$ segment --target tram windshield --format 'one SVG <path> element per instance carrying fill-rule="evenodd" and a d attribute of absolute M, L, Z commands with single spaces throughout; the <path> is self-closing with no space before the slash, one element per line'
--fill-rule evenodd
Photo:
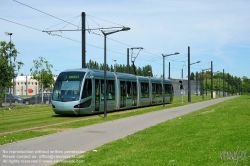
<path fill-rule="evenodd" d="M 61 73 L 60 73 L 55 83 L 52 98 L 52 100 L 66 102 L 79 100 L 81 88 L 82 81 L 85 74 L 85 72 L 63 72 Z"/>

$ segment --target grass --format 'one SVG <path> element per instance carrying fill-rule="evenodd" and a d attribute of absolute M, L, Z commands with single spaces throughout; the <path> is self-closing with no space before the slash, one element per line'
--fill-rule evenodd
<path fill-rule="evenodd" d="M 27 139 L 58 132 L 69 129 L 81 127 L 94 124 L 113 120 L 126 117 L 133 116 L 149 112 L 161 110 L 163 109 L 162 105 L 158 106 L 148 107 L 131 110 L 109 113 L 107 118 L 103 119 L 103 114 L 88 116 L 63 116 L 55 115 L 52 110 L 51 106 L 43 105 L 32 105 L 28 106 L 24 105 L 11 106 L 10 111 L 8 107 L 0 108 L 0 145 Z M 181 97 L 175 97 L 173 104 L 166 104 L 164 108 L 168 108 L 175 107 L 182 105 L 188 104 L 187 100 L 187 96 L 183 96 L 183 103 Z M 192 103 L 196 102 L 203 101 L 201 96 L 192 96 Z M 209 100 L 210 98 L 209 96 L 205 96 L 205 100 Z"/>
<path fill-rule="evenodd" d="M 223 166 L 230 165 L 250 165 L 250 120 L 249 122 L 250 116 L 250 96 L 242 96 L 241 97 L 226 101 L 186 115 L 162 123 L 113 142 L 104 145 L 92 151 L 87 152 L 75 158 L 56 164 L 56 166 L 67 165 L 74 163 L 73 165 L 84 165 L 130 165 L 176 165 L 180 166 L 193 165 L 219 165 Z"/>

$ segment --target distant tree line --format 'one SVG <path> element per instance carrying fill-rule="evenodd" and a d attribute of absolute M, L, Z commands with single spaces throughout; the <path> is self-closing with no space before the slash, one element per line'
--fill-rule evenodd
<path fill-rule="evenodd" d="M 245 76 L 242 77 L 242 78 L 231 75 L 228 73 L 224 73 L 224 78 L 222 72 L 217 72 L 213 74 L 213 90 L 216 91 L 223 91 L 227 92 L 232 95 L 237 94 L 250 94 L 250 79 Z M 201 73 L 197 73 L 198 77 L 196 79 L 196 74 L 192 73 L 191 72 L 190 79 L 192 80 L 196 80 L 200 82 L 201 87 L 203 87 L 203 90 L 211 91 L 211 72 L 209 71 L 208 71 Z M 223 83 L 224 81 L 224 85 L 223 87 Z M 224 86 L 224 90 L 223 88 Z"/>
<path fill-rule="evenodd" d="M 136 73 L 136 75 L 145 76 L 153 76 L 152 67 L 151 65 L 147 65 L 143 67 L 135 67 Z M 107 71 L 109 71 L 114 72 L 114 71 L 123 73 L 127 73 L 127 65 L 122 64 L 110 65 L 110 67 L 107 63 L 106 66 Z M 87 68 L 92 69 L 97 69 L 102 70 L 104 69 L 104 65 L 103 63 L 99 64 L 99 63 L 95 61 L 89 60 L 89 61 L 86 65 Z M 131 64 L 129 68 L 129 73 L 131 74 L 135 74 L 134 69 L 134 68 Z"/>

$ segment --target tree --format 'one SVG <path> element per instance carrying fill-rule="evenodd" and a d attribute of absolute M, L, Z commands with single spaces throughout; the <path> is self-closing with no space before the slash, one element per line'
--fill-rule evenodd
<path fill-rule="evenodd" d="M 17 75 L 17 73 L 16 72 L 20 70 L 21 66 L 23 66 L 23 63 L 18 61 L 16 61 L 18 52 L 17 51 L 14 44 L 10 42 L 8 43 L 5 42 L 5 41 L 1 41 L 3 42 L 0 42 L 0 107 L 2 107 L 2 102 L 6 92 L 6 89 L 10 88 L 14 85 L 12 81 Z"/>
<path fill-rule="evenodd" d="M 42 104 L 43 102 L 43 90 L 47 88 L 48 90 L 54 83 L 54 78 L 51 69 L 52 68 L 54 67 L 44 58 L 43 57 L 39 57 L 39 60 L 33 60 L 34 66 L 30 70 L 32 78 L 36 80 L 40 83 L 42 96 Z"/>

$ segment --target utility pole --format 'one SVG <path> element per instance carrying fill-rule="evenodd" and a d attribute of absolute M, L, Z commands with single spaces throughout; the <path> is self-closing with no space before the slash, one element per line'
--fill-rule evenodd
<path fill-rule="evenodd" d="M 211 98 L 213 98 L 213 61 L 211 61 Z"/>
<path fill-rule="evenodd" d="M 168 76 L 169 74 L 168 78 L 170 81 L 170 61 L 169 64 L 169 73 Z"/>
<path fill-rule="evenodd" d="M 136 71 L 136 67 L 135 67 L 134 63 L 140 52 L 143 48 L 141 47 L 134 47 L 130 49 L 132 50 L 131 53 L 131 60 L 134 70 L 134 74 L 137 75 Z M 136 56 L 134 58 L 133 54 L 133 50 L 135 49 L 139 49 L 139 50 Z"/>
<path fill-rule="evenodd" d="M 129 48 L 127 48 L 127 71 L 128 75 L 130 72 L 129 59 Z"/>
<path fill-rule="evenodd" d="M 223 97 L 225 97 L 225 82 L 224 69 L 223 70 Z"/>
<path fill-rule="evenodd" d="M 28 94 L 28 77 L 27 79 L 28 76 L 26 74 L 26 97 Z"/>
<path fill-rule="evenodd" d="M 196 96 L 198 96 L 198 72 L 196 72 Z"/>
<path fill-rule="evenodd" d="M 229 90 L 230 92 L 229 85 L 229 73 L 227 74 L 228 78 L 228 79 L 227 83 L 228 81 L 227 88 L 227 96 L 229 96 Z"/>
<path fill-rule="evenodd" d="M 82 16 L 81 14 L 82 18 L 82 68 L 85 68 L 86 66 L 86 33 L 84 32 L 86 32 L 85 28 L 86 30 L 85 25 L 85 16 L 86 18 L 85 12 L 82 12 Z"/>
<path fill-rule="evenodd" d="M 202 98 L 204 101 L 204 87 L 203 83 L 204 79 L 204 70 L 202 70 Z"/>
<path fill-rule="evenodd" d="M 188 45 L 188 102 L 191 102 L 191 90 L 190 77 L 190 48 Z"/>

